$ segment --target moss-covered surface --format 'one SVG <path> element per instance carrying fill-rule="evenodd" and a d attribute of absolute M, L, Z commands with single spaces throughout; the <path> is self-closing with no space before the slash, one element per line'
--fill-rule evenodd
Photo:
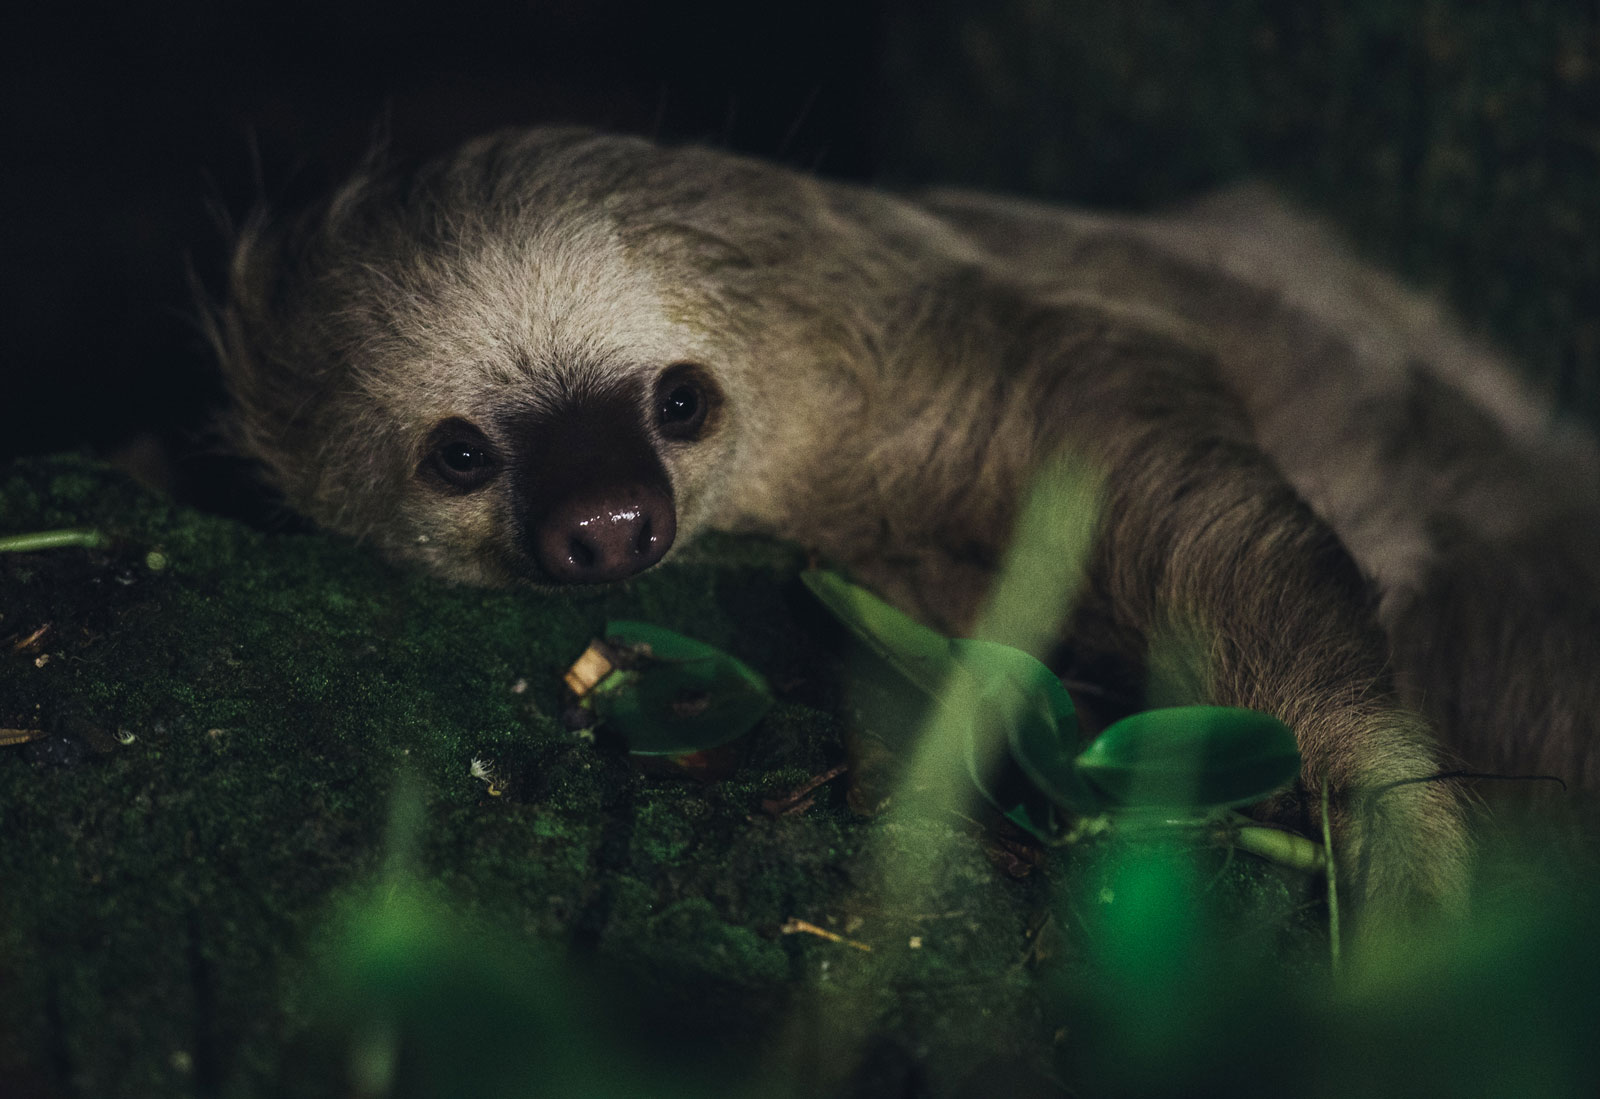
<path fill-rule="evenodd" d="M 858 819 L 847 810 L 839 780 L 820 788 L 812 805 L 777 817 L 761 807 L 840 761 L 839 661 L 818 647 L 827 630 L 794 577 L 800 561 L 783 548 L 727 540 L 627 586 L 584 599 L 458 589 L 387 567 L 359 548 L 324 536 L 266 534 L 154 500 L 109 471 L 78 459 L 26 460 L 0 479 L 4 531 L 92 524 L 118 537 L 111 549 L 0 555 L 0 728 L 47 732 L 46 738 L 0 750 L 0 1074 L 6 1095 L 344 1095 L 351 1036 L 316 1006 L 328 981 L 354 979 L 335 930 L 352 908 L 381 923 L 386 898 L 413 897 L 433 927 L 479 929 L 456 940 L 418 932 L 398 954 L 420 956 L 426 983 L 429 951 L 505 974 L 563 955 L 581 966 L 580 986 L 603 964 L 626 974 L 612 1009 L 616 1057 L 626 1059 L 637 1029 L 614 1023 L 635 1010 L 676 1022 L 690 1047 L 756 1054 L 756 1065 L 801 1064 L 828 1086 L 852 1076 L 856 1054 L 887 1041 L 893 1070 L 952 1075 L 996 1052 L 1045 1064 L 1050 1042 L 1022 964 L 1039 911 L 1038 876 L 1001 873 L 963 820 Z M 564 727 L 561 673 L 611 616 L 662 623 L 739 654 L 769 677 L 780 697 L 732 779 L 713 785 L 642 775 L 624 756 Z M 908 914 L 879 896 L 865 864 L 929 852 L 927 909 Z M 795 918 L 849 936 L 874 952 L 781 929 Z M 470 773 L 475 758 L 492 765 L 500 795 Z M 437 1053 L 465 1081 L 467 1052 Z M 486 963 L 482 941 L 513 944 Z"/>
<path fill-rule="evenodd" d="M 916 720 L 871 671 L 846 700 L 840 637 L 794 579 L 802 561 L 782 546 L 721 539 L 634 583 L 582 599 L 450 588 L 386 566 L 358 547 L 325 536 L 269 534 L 165 504 L 87 460 L 29 459 L 0 474 L 0 533 L 91 524 L 117 536 L 111 547 L 0 555 L 0 728 L 46 735 L 0 748 L 0 1095 L 18 1096 L 1202 1095 L 1238 1088 L 1329 1094 L 1587 1094 L 1600 1082 L 1588 1045 L 1600 1012 L 1600 960 L 1587 935 L 1598 908 L 1570 885 L 1572 858 L 1524 859 L 1486 888 L 1482 919 L 1410 940 L 1353 980 L 1328 983 L 1320 911 L 1298 878 L 1244 856 L 1097 845 L 1043 853 L 968 808 L 852 815 L 839 779 L 787 808 L 769 805 L 844 760 L 843 728 L 864 721 L 882 736 Z M 643 773 L 604 741 L 566 729 L 560 674 L 609 616 L 651 620 L 734 651 L 768 677 L 779 697 L 731 778 L 713 785 Z M 492 765 L 499 795 L 471 773 L 474 758 Z"/>

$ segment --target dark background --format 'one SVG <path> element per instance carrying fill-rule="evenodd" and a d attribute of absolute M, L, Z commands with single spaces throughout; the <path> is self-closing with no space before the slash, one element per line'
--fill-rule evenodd
<path fill-rule="evenodd" d="M 35 6 L 10 47 L 4 102 L 3 350 L 0 354 L 0 456 L 92 446 L 103 451 L 151 430 L 182 447 L 201 427 L 217 393 L 208 352 L 195 325 L 189 270 L 214 289 L 226 255 L 227 226 L 260 199 L 290 205 L 339 181 L 382 129 L 399 157 L 440 152 L 471 134 L 503 126 L 567 120 L 725 145 L 856 178 L 873 173 L 881 13 L 874 3 L 828 0 L 790 7 L 736 2 L 678 5 L 609 0 L 422 6 L 361 2 L 181 3 Z"/>
<path fill-rule="evenodd" d="M 194 316 L 188 270 L 213 289 L 226 254 L 226 225 L 261 199 L 287 206 L 338 181 L 382 129 L 401 157 L 438 151 L 494 126 L 570 121 L 722 145 L 837 177 L 901 184 L 956 182 L 1124 207 L 1156 205 L 1246 174 L 1267 175 L 1338 216 L 1373 256 L 1448 294 L 1471 324 L 1502 341 L 1565 408 L 1591 417 L 1600 405 L 1600 5 L 1582 3 L 1457 4 L 1368 0 L 1281 5 L 1260 0 L 1083 2 L 1015 0 L 816 0 L 803 4 L 581 0 L 416 7 L 364 0 L 36 6 L 8 31 L 3 126 L 0 352 L 0 456 L 86 447 L 105 453 L 153 431 L 177 454 L 205 453 L 203 427 L 219 393 Z"/>

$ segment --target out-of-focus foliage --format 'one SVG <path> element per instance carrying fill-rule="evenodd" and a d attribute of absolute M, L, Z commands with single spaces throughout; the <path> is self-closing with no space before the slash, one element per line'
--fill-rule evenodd
<path fill-rule="evenodd" d="M 1046 839 L 1063 827 L 1056 808 L 1082 815 L 1121 809 L 1157 809 L 1202 814 L 1208 809 L 1256 802 L 1297 777 L 1300 757 L 1292 731 L 1270 715 L 1240 708 L 1178 704 L 1139 712 L 1112 723 L 1080 754 L 1081 733 L 1071 697 L 1050 669 L 1024 651 L 990 640 L 945 639 L 832 572 L 807 572 L 802 579 L 870 650 L 940 703 L 931 732 L 919 738 L 923 742 L 954 735 L 973 786 L 1016 824 Z M 1063 601 L 1037 603 L 1033 614 L 1043 622 L 1058 616 L 1072 589 L 1062 588 Z M 1022 575 L 1012 571 L 1005 578 L 995 600 L 1013 598 Z M 1040 622 L 1019 622 L 1026 634 L 1045 634 Z"/>
<path fill-rule="evenodd" d="M 924 742 L 954 745 L 955 786 L 921 798 L 913 784 L 951 767 L 910 761 L 885 813 L 857 820 L 825 785 L 807 803 L 784 796 L 837 765 L 842 705 L 798 576 L 799 556 L 733 542 L 588 603 L 450 589 L 389 570 L 330 538 L 262 535 L 153 501 L 98 467 L 60 460 L 18 466 L 0 484 L 6 532 L 90 523 L 118 537 L 112 546 L 0 555 L 0 724 L 48 734 L 0 751 L 0 1077 L 16 1096 L 408 1095 L 643 1094 L 1193 1095 L 1291 1089 L 1313 1095 L 1589 1095 L 1600 1087 L 1592 1043 L 1600 1013 L 1592 823 L 1563 838 L 1545 810 L 1490 845 L 1475 910 L 1460 924 L 1366 930 L 1340 980 L 1329 979 L 1324 923 L 1308 879 L 1223 850 L 1131 831 L 1045 853 L 978 825 L 958 741 L 925 730 Z M 657 618 L 747 656 L 780 691 L 741 769 L 715 786 L 652 778 L 558 724 L 561 672 L 607 619 Z M 492 759 L 502 796 L 489 797 L 469 762 Z M 146 548 L 162 549 L 167 566 L 149 569 Z"/>

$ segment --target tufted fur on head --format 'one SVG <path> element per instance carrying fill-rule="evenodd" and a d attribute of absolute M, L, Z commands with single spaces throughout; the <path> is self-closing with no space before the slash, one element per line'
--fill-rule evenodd
<path fill-rule="evenodd" d="M 1265 193 L 1247 189 L 1166 217 L 1111 217 L 955 192 L 903 198 L 816 180 L 722 153 L 565 129 L 496 134 L 413 172 L 367 171 L 298 220 L 254 220 L 240 239 L 218 341 L 236 409 L 235 438 L 294 509 L 452 580 L 480 583 L 612 579 L 655 562 L 670 544 L 706 527 L 761 531 L 798 541 L 844 565 L 908 611 L 950 631 L 969 627 L 981 608 L 1032 478 L 1064 454 L 1092 469 L 1102 487 L 1077 594 L 1056 657 L 1108 718 L 1148 697 L 1156 638 L 1188 635 L 1202 658 L 1176 680 L 1183 698 L 1267 709 L 1295 728 L 1306 764 L 1300 787 L 1262 811 L 1292 820 L 1328 786 L 1350 880 L 1372 906 L 1447 901 L 1460 891 L 1468 852 L 1457 796 L 1448 784 L 1422 781 L 1442 768 L 1422 711 L 1484 765 L 1534 765 L 1595 783 L 1585 701 L 1530 703 L 1546 671 L 1529 665 L 1524 642 L 1556 630 L 1536 651 L 1561 665 L 1549 680 L 1595 667 L 1600 465 L 1589 439 L 1555 427 L 1497 359 L 1461 335 L 1438 310 L 1349 258 L 1324 232 Z M 589 469 L 606 487 L 585 496 Z"/>

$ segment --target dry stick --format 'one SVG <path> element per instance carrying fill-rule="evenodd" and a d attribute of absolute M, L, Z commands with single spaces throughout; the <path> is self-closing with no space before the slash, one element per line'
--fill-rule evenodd
<path fill-rule="evenodd" d="M 47 733 L 42 729 L 0 728 L 0 747 L 4 747 L 25 744 L 43 738 Z"/>
<path fill-rule="evenodd" d="M 870 944 L 850 939 L 844 936 L 801 919 L 791 918 L 782 925 L 780 932 L 785 935 L 799 933 L 810 934 L 838 944 L 849 946 L 864 952 L 871 952 L 872 948 Z"/>

